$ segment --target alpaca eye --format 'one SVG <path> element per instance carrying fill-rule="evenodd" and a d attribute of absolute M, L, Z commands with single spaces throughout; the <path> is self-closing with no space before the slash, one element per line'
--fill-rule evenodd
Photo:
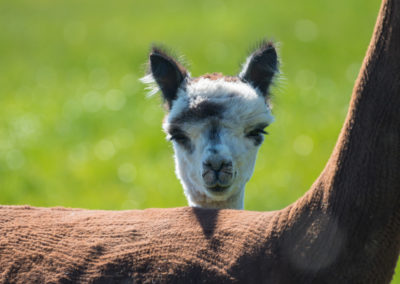
<path fill-rule="evenodd" d="M 245 135 L 245 137 L 252 140 L 255 146 L 260 146 L 263 141 L 263 135 L 269 134 L 263 129 L 267 126 L 262 126 L 264 127 L 258 127 L 249 132 Z"/>
<path fill-rule="evenodd" d="M 185 134 L 181 133 L 177 133 L 175 134 L 171 134 L 169 138 L 170 141 L 175 141 L 179 143 L 184 144 L 188 142 L 189 140 L 189 139 Z"/>
<path fill-rule="evenodd" d="M 257 138 L 261 136 L 262 135 L 267 135 L 268 133 L 262 128 L 257 128 L 253 130 L 246 134 L 246 137 L 251 138 Z"/>

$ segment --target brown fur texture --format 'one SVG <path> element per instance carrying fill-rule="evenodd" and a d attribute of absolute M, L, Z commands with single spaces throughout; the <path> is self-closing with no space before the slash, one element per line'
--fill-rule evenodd
<path fill-rule="evenodd" d="M 373 38 L 354 90 L 348 115 L 335 148 L 323 172 L 306 194 L 293 204 L 282 210 L 273 212 L 256 212 L 233 210 L 217 210 L 188 208 L 154 209 L 131 211 L 99 211 L 57 208 L 41 208 L 5 206 L 0 207 L 0 283 L 7 283 L 380 283 L 390 283 L 399 253 L 400 237 L 400 2 L 396 0 L 383 0 Z"/>

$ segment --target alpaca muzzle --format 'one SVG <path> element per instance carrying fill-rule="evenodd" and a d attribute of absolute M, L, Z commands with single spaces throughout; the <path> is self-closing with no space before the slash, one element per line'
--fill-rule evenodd
<path fill-rule="evenodd" d="M 226 190 L 232 184 L 233 176 L 233 164 L 231 160 L 224 159 L 220 156 L 216 157 L 213 157 L 213 159 L 209 159 L 203 162 L 203 168 L 202 177 L 205 185 L 209 190 L 217 192 L 221 192 Z"/>

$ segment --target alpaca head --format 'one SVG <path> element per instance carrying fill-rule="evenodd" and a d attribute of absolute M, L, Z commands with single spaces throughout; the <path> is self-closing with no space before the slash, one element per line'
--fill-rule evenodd
<path fill-rule="evenodd" d="M 258 150 L 264 139 L 265 129 L 273 120 L 269 103 L 269 89 L 272 81 L 278 70 L 278 58 L 272 42 L 264 42 L 247 59 L 240 74 L 236 76 L 224 76 L 218 73 L 209 74 L 193 78 L 181 64 L 159 48 L 153 48 L 150 54 L 150 72 L 142 81 L 150 84 L 155 83 L 156 90 L 160 89 L 168 112 L 163 123 L 163 127 L 168 139 L 172 141 L 175 154 L 176 172 L 178 177 L 181 181 L 190 206 L 213 208 L 243 208 L 244 188 L 252 174 Z"/>

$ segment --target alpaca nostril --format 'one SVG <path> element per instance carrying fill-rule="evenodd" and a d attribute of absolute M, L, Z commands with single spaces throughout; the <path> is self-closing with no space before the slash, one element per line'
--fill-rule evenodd
<path fill-rule="evenodd" d="M 222 165 L 223 164 L 221 160 L 209 160 L 204 163 L 203 162 L 203 166 L 207 169 L 209 169 L 215 171 L 219 171 L 221 169 Z"/>
<path fill-rule="evenodd" d="M 210 162 L 203 162 L 203 167 L 205 170 L 209 170 L 212 169 L 212 166 Z"/>
<path fill-rule="evenodd" d="M 232 162 L 230 161 L 228 162 L 224 162 L 222 166 L 222 168 L 232 168 Z"/>
<path fill-rule="evenodd" d="M 232 161 L 227 161 L 223 159 L 211 159 L 204 162 L 203 163 L 203 168 L 206 170 L 212 170 L 218 172 L 224 170 L 233 168 L 232 167 Z"/>

